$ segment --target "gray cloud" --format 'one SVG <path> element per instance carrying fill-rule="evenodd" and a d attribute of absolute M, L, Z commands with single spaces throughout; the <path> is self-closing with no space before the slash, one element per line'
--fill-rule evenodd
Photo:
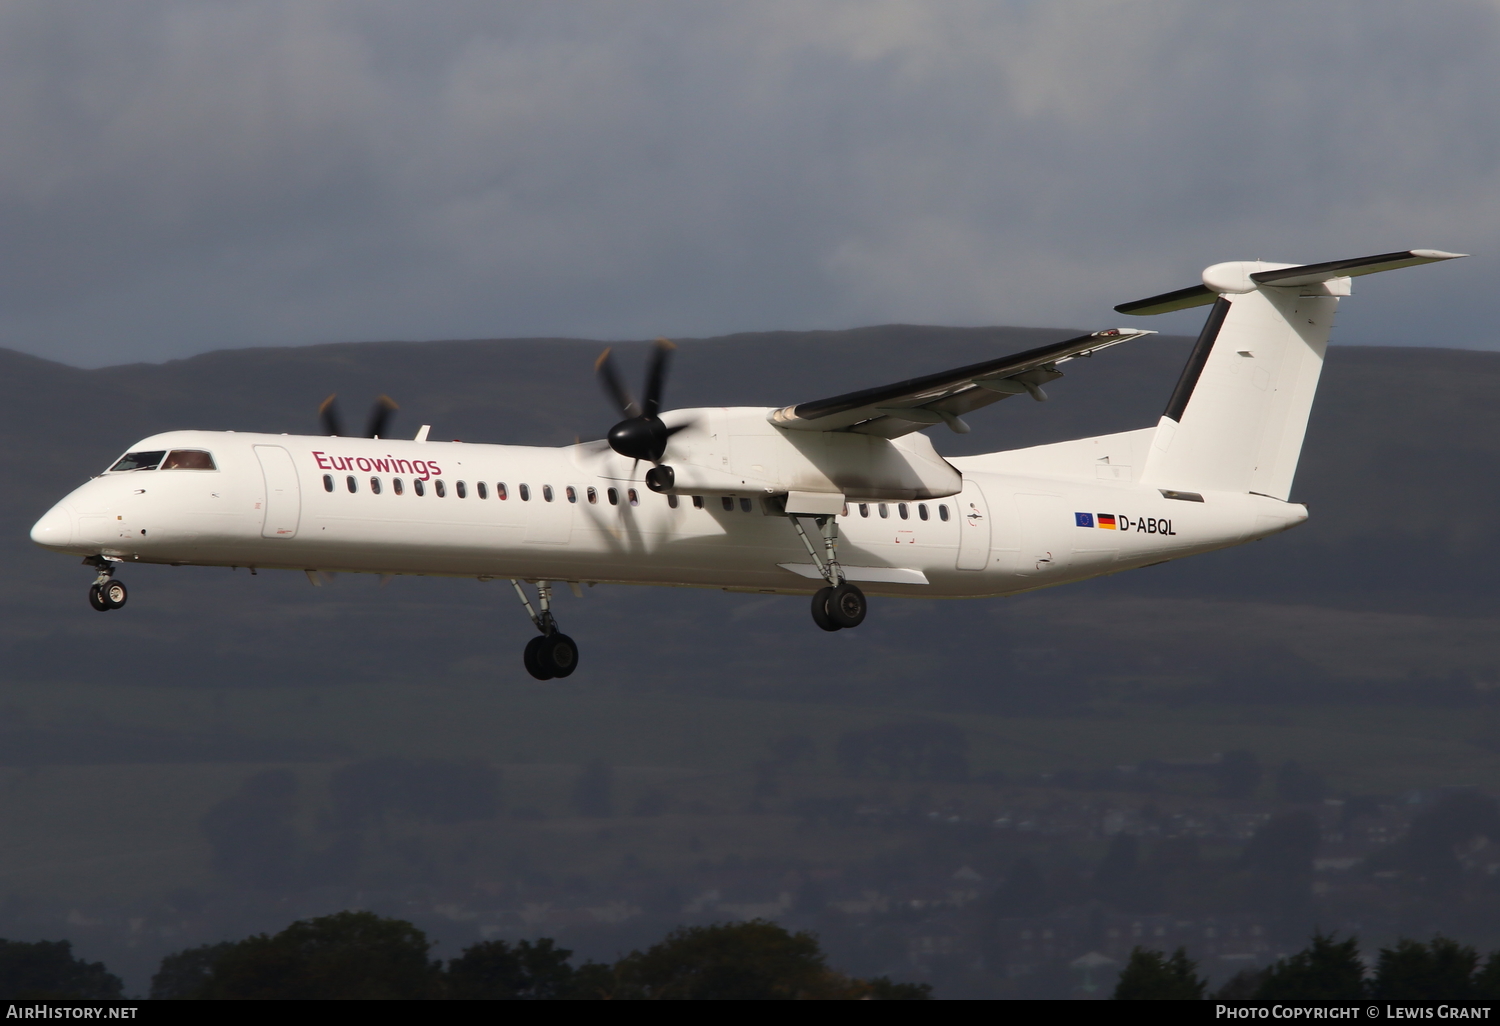
<path fill-rule="evenodd" d="M 1476 259 L 1362 282 L 1340 323 L 1343 341 L 1496 347 L 1487 288 L 1500 270 L 1500 8 L 1478 0 L 1419 6 L 1387 2 L 1217 4 L 1088 0 L 1035 3 L 473 3 L 145 2 L 107 5 L 51 0 L 0 6 L 0 344 L 88 366 L 234 346 L 362 339 L 564 334 L 622 337 L 905 321 L 1098 327 L 1117 322 L 1113 303 L 1193 283 L 1201 266 L 1227 258 L 1322 259 L 1417 245 L 1476 252 Z M 1179 314 L 1151 327 L 1191 331 L 1197 318 Z"/>

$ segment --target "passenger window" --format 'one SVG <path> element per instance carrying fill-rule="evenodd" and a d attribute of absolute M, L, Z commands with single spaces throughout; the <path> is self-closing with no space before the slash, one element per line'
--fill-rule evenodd
<path fill-rule="evenodd" d="M 545 502 L 552 502 L 554 498 L 553 490 L 550 484 L 546 484 L 543 486 L 542 493 Z"/>
<path fill-rule="evenodd" d="M 444 481 L 440 478 L 434 478 L 433 482 L 435 493 L 437 497 L 446 497 L 446 489 Z"/>
<path fill-rule="evenodd" d="M 639 505 L 639 498 L 636 489 L 631 488 L 627 490 L 627 495 L 629 503 L 633 507 Z"/>
<path fill-rule="evenodd" d="M 394 494 L 399 496 L 403 494 L 404 490 L 403 480 L 398 477 L 393 479 L 392 484 Z"/>
<path fill-rule="evenodd" d="M 456 483 L 455 488 L 456 496 L 461 499 L 466 498 L 467 494 L 467 490 L 466 483 L 461 480 Z"/>
<path fill-rule="evenodd" d="M 481 481 L 477 483 L 476 487 L 477 491 L 477 497 L 482 500 L 488 499 L 488 491 L 486 483 Z"/>
<path fill-rule="evenodd" d="M 382 486 L 380 478 L 376 477 L 371 477 L 370 482 L 370 487 L 373 494 L 381 494 Z"/>
<path fill-rule="evenodd" d="M 669 507 L 674 509 L 678 508 L 678 497 L 674 494 L 667 494 L 667 502 Z"/>
<path fill-rule="evenodd" d="M 597 504 L 598 496 L 597 490 L 593 487 L 588 487 L 586 493 L 587 501 L 591 504 Z"/>
<path fill-rule="evenodd" d="M 525 502 L 530 500 L 530 492 L 529 485 L 523 483 L 518 486 L 518 494 L 521 501 Z"/>
<path fill-rule="evenodd" d="M 618 505 L 619 501 L 619 497 L 617 489 L 613 487 L 607 488 L 607 497 L 609 504 L 613 506 Z"/>
<path fill-rule="evenodd" d="M 929 518 L 928 507 L 924 504 L 918 504 L 918 511 L 919 519 L 926 522 Z"/>
<path fill-rule="evenodd" d="M 703 496 L 696 495 L 692 497 L 693 507 L 699 509 L 704 508 L 705 504 Z"/>
<path fill-rule="evenodd" d="M 502 482 L 496 483 L 495 490 L 496 498 L 503 501 L 508 499 L 508 492 L 506 484 Z"/>
<path fill-rule="evenodd" d="M 155 469 L 165 456 L 167 451 L 145 451 L 128 453 L 110 468 L 110 472 L 117 472 Z"/>
<path fill-rule="evenodd" d="M 904 520 L 909 519 L 909 511 L 907 503 L 900 503 L 897 508 L 900 519 Z"/>
<path fill-rule="evenodd" d="M 742 512 L 748 513 L 752 511 L 753 505 L 751 499 L 742 497 L 739 501 L 739 504 Z"/>
<path fill-rule="evenodd" d="M 199 450 L 172 450 L 162 464 L 161 469 L 207 470 L 212 471 L 217 469 L 212 457 L 208 452 Z"/>
<path fill-rule="evenodd" d="M 357 479 L 351 475 L 346 478 L 346 485 L 348 492 L 352 494 L 357 492 Z"/>
<path fill-rule="evenodd" d="M 420 497 L 425 495 L 425 489 L 424 482 L 419 478 L 413 480 L 413 488 L 416 495 Z"/>
<path fill-rule="evenodd" d="M 734 502 L 732 497 L 724 496 L 721 499 L 722 506 L 725 511 L 733 511 L 734 507 Z"/>
<path fill-rule="evenodd" d="M 945 522 L 949 520 L 949 511 L 945 504 L 940 504 L 938 507 L 939 519 Z"/>
<path fill-rule="evenodd" d="M 323 482 L 326 492 L 334 492 L 334 482 L 331 475 L 325 474 L 323 477 Z"/>
<path fill-rule="evenodd" d="M 572 486 L 566 486 L 565 493 L 567 500 L 571 503 L 577 503 L 577 494 L 576 489 Z"/>
<path fill-rule="evenodd" d="M 887 504 L 881 503 L 877 505 L 879 517 L 883 519 L 888 517 L 889 513 Z"/>
<path fill-rule="evenodd" d="M 859 516 L 867 518 L 869 515 L 869 505 L 866 503 L 862 503 L 858 505 Z"/>

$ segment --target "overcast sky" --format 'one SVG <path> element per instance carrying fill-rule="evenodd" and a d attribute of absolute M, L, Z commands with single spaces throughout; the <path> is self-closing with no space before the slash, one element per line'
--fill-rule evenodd
<path fill-rule="evenodd" d="M 1197 283 L 1202 266 L 1226 259 L 1309 261 L 1424 246 L 1477 254 L 1471 260 L 1362 279 L 1341 315 L 1336 341 L 1500 348 L 1492 323 L 1500 255 L 1500 0 L 1241 2 L 751 2 L 279 2 L 6 0 L 0 9 L 0 345 L 90 367 L 249 345 L 552 334 L 624 338 L 900 322 L 1098 328 L 1122 322 L 1192 332 L 1203 311 L 1133 322 L 1111 312 L 1116 303 Z"/>

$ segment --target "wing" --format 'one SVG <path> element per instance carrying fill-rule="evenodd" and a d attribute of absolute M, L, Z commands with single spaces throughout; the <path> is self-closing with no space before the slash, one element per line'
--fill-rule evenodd
<path fill-rule="evenodd" d="M 1013 395 L 1028 394 L 1039 401 L 1047 398 L 1040 386 L 1063 375 L 1056 365 L 1154 332 L 1131 329 L 1108 329 L 1013 355 L 908 380 L 780 409 L 770 415 L 773 424 L 788 429 L 824 431 L 849 431 L 893 438 L 943 422 L 958 433 L 968 433 L 962 415 Z"/>

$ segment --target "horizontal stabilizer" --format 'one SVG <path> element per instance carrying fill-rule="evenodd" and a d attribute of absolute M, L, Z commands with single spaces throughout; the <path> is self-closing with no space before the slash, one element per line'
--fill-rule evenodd
<path fill-rule="evenodd" d="M 1467 255 L 1434 250 L 1410 250 L 1304 265 L 1269 265 L 1259 262 L 1238 262 L 1214 265 L 1204 271 L 1205 284 L 1119 305 L 1114 308 L 1119 313 L 1140 316 L 1156 315 L 1213 303 L 1219 294 L 1250 292 L 1261 286 L 1292 287 L 1316 285 L 1334 280 L 1462 257 Z M 1349 294 L 1345 291 L 1330 294 Z"/>
<path fill-rule="evenodd" d="M 1467 255 L 1434 250 L 1410 250 L 1405 251 L 1255 272 L 1249 276 L 1256 284 L 1289 287 L 1318 283 L 1339 277 L 1350 277 L 1462 257 Z"/>
<path fill-rule="evenodd" d="M 1217 299 L 1217 294 L 1205 285 L 1197 285 L 1188 288 L 1144 299 L 1118 305 L 1114 308 L 1117 313 L 1141 316 L 1148 316 L 1212 304 Z"/>

